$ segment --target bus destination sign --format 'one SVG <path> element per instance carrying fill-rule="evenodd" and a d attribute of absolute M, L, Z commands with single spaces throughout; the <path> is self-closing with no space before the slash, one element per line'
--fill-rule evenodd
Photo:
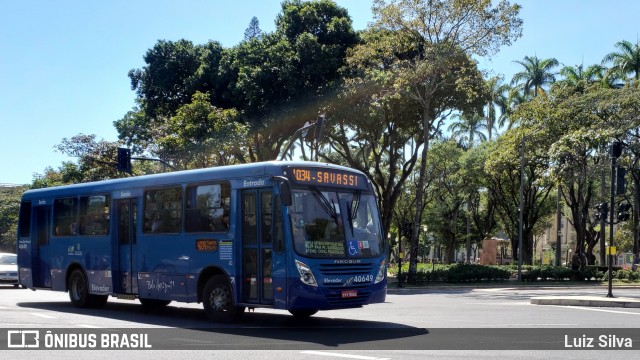
<path fill-rule="evenodd" d="M 303 184 L 321 186 L 334 186 L 358 188 L 365 188 L 367 183 L 366 179 L 363 175 L 335 169 L 313 168 L 290 168 L 291 175 L 294 181 L 299 184 Z"/>

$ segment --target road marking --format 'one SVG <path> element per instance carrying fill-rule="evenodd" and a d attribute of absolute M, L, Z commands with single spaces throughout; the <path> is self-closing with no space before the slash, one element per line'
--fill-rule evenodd
<path fill-rule="evenodd" d="M 610 310 L 598 308 L 592 308 L 573 306 L 572 306 L 551 305 L 557 307 L 574 309 L 581 310 L 589 311 L 604 312 L 620 314 L 639 315 L 640 315 L 640 313 L 638 312 L 621 311 L 615 310 Z"/>
<path fill-rule="evenodd" d="M 324 356 L 337 357 L 354 359 L 365 360 L 390 360 L 390 358 L 384 358 L 365 356 L 360 355 L 344 354 L 331 352 L 311 351 L 303 351 L 302 354 L 306 354 Z"/>
<path fill-rule="evenodd" d="M 54 319 L 57 318 L 52 316 L 36 313 L 29 313 L 32 315 L 43 318 L 50 319 Z"/>
<path fill-rule="evenodd" d="M 578 324 L 559 323 L 555 324 L 551 323 L 541 324 L 527 324 L 519 323 L 517 324 L 508 324 L 486 325 L 481 325 L 480 327 L 486 328 L 490 328 L 494 327 L 496 328 L 511 327 L 551 327 L 555 326 L 559 327 L 574 326 L 578 326 Z"/>
<path fill-rule="evenodd" d="M 97 329 L 101 327 L 92 325 L 85 324 L 77 324 L 76 326 L 84 328 L 95 328 Z"/>

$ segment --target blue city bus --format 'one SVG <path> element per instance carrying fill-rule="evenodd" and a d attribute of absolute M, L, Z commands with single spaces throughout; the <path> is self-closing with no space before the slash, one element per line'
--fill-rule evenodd
<path fill-rule="evenodd" d="M 320 310 L 355 308 L 368 304 L 385 302 L 386 292 L 386 243 L 383 234 L 378 207 L 371 183 L 363 173 L 346 167 L 312 162 L 286 162 L 274 161 L 141 176 L 33 190 L 24 193 L 21 200 L 17 247 L 20 284 L 33 290 L 42 289 L 68 292 L 72 305 L 79 307 L 99 307 L 105 305 L 109 296 L 131 300 L 138 299 L 144 307 L 166 306 L 171 302 L 202 302 L 208 319 L 218 322 L 234 321 L 247 308 L 268 308 L 288 310 L 293 316 L 308 317 Z"/>

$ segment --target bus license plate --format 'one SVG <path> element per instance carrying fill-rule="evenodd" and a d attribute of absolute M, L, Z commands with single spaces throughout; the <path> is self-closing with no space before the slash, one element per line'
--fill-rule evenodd
<path fill-rule="evenodd" d="M 353 298 L 358 296 L 357 290 L 343 290 L 341 294 L 342 298 Z"/>

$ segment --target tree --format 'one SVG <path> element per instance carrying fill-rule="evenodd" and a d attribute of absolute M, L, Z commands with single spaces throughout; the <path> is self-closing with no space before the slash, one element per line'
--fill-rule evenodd
<path fill-rule="evenodd" d="M 224 49 L 215 40 L 203 45 L 195 45 L 186 39 L 176 42 L 160 41 L 144 55 L 146 67 L 130 71 L 132 87 L 136 91 L 138 106 L 115 123 L 120 140 L 132 147 L 136 153 L 148 152 L 156 156 L 158 138 L 167 140 L 167 129 L 179 110 L 190 103 L 197 92 L 208 94 L 210 103 L 217 108 L 237 112 L 236 123 L 247 127 L 248 141 L 236 162 L 249 162 L 276 159 L 293 133 L 307 121 L 315 119 L 321 102 L 340 82 L 339 70 L 344 66 L 346 50 L 359 41 L 346 10 L 329 0 L 307 2 L 288 0 L 282 3 L 282 12 L 276 20 L 276 31 L 246 40 L 232 48 Z"/>
<path fill-rule="evenodd" d="M 441 115 L 453 108 L 460 110 L 483 107 L 477 103 L 484 104 L 482 82 L 472 55 L 482 56 L 495 53 L 501 46 L 508 45 L 520 35 L 522 21 L 517 17 L 520 7 L 503 0 L 494 6 L 490 0 L 477 1 L 465 0 L 375 0 L 373 8 L 374 22 L 371 29 L 386 34 L 380 41 L 357 46 L 351 61 L 360 63 L 369 77 L 382 80 L 385 84 L 380 96 L 405 96 L 419 104 L 420 110 L 416 120 L 420 125 L 419 138 L 422 145 L 416 199 L 416 209 L 422 209 L 424 198 L 423 189 L 426 182 L 426 172 L 430 141 L 439 130 Z M 414 283 L 417 271 L 418 230 L 421 214 L 416 212 L 413 223 L 414 229 L 411 241 L 411 259 L 409 271 L 409 281 Z M 444 101 L 443 88 L 455 88 L 466 96 Z M 379 62 L 383 59 L 392 63 L 382 68 Z M 440 92 L 440 101 L 434 101 Z"/>
<path fill-rule="evenodd" d="M 472 148 L 476 143 L 476 139 L 482 142 L 487 140 L 487 135 L 482 131 L 488 129 L 485 118 L 480 114 L 476 113 L 464 113 L 453 115 L 453 119 L 457 119 L 457 121 L 451 123 L 448 128 L 451 133 L 452 138 L 457 139 L 459 145 L 467 149 Z"/>
<path fill-rule="evenodd" d="M 58 151 L 69 156 L 78 158 L 77 164 L 71 163 L 60 169 L 63 176 L 63 183 L 74 183 L 96 181 L 123 177 L 128 175 L 118 172 L 116 167 L 118 143 L 102 140 L 96 141 L 96 135 L 78 134 L 69 139 L 65 138 L 55 147 Z"/>
<path fill-rule="evenodd" d="M 250 21 L 249 25 L 245 31 L 244 34 L 244 41 L 248 41 L 252 39 L 259 39 L 262 35 L 262 31 L 260 28 L 259 22 L 258 18 L 254 16 Z"/>
<path fill-rule="evenodd" d="M 167 160 L 182 168 L 202 168 L 229 164 L 243 158 L 242 153 L 246 147 L 246 127 L 237 122 L 238 113 L 233 109 L 221 109 L 209 104 L 209 94 L 197 92 L 193 97 L 191 103 L 185 105 L 178 109 L 176 114 L 168 122 L 166 132 L 157 139 L 157 150 L 155 151 L 162 159 Z"/>
<path fill-rule="evenodd" d="M 603 64 L 611 62 L 613 63 L 612 69 L 621 76 L 625 77 L 631 73 L 635 82 L 640 81 L 640 42 L 633 43 L 623 40 L 616 43 L 615 45 L 619 50 L 619 52 L 613 52 L 606 55 L 602 61 Z"/>
<path fill-rule="evenodd" d="M 523 66 L 524 70 L 513 75 L 511 83 L 512 86 L 517 84 L 518 89 L 522 91 L 523 94 L 534 97 L 542 93 L 546 92 L 545 87 L 556 81 L 555 80 L 555 74 L 551 71 L 560 64 L 558 62 L 555 58 L 552 58 L 541 60 L 536 56 L 533 57 L 525 56 L 522 61 L 513 61 Z"/>
<path fill-rule="evenodd" d="M 465 187 L 465 179 L 461 175 L 463 163 L 461 159 L 465 151 L 453 141 L 435 141 L 430 152 L 433 160 L 429 162 L 427 172 L 432 180 L 429 192 L 434 199 L 430 206 L 428 220 L 425 222 L 434 233 L 438 234 L 445 248 L 445 261 L 450 263 L 455 261 L 455 251 L 463 238 L 462 233 L 464 218 L 464 207 L 467 202 L 467 193 Z"/>
<path fill-rule="evenodd" d="M 23 186 L 18 186 L 14 187 L 0 187 L 0 252 L 16 252 L 16 242 L 18 218 L 21 196 L 23 192 L 27 190 L 27 188 Z"/>
<path fill-rule="evenodd" d="M 498 126 L 503 127 L 507 117 L 508 99 L 507 95 L 511 89 L 509 85 L 502 83 L 502 77 L 495 76 L 484 82 L 488 90 L 488 100 L 485 106 L 485 110 L 489 142 L 491 141 L 494 129 Z M 500 116 L 497 116 L 496 108 L 500 111 Z"/>
<path fill-rule="evenodd" d="M 543 128 L 536 128 L 521 123 L 520 127 L 508 130 L 496 142 L 491 144 L 485 167 L 489 184 L 496 206 L 496 212 L 504 230 L 511 240 L 513 259 L 517 258 L 519 245 L 519 210 L 522 206 L 523 214 L 522 230 L 523 248 L 522 258 L 524 262 L 531 264 L 533 256 L 533 238 L 539 228 L 540 221 L 547 218 L 555 209 L 555 205 L 549 195 L 555 184 L 548 175 L 549 159 L 547 152 L 553 137 Z M 520 107 L 516 115 L 525 119 L 530 108 L 524 109 Z M 524 202 L 521 207 L 520 198 L 521 185 L 524 196 Z M 526 149 L 521 148 L 523 136 Z M 521 169 L 525 171 L 521 182 Z M 526 156 L 522 160 L 522 149 Z"/>

